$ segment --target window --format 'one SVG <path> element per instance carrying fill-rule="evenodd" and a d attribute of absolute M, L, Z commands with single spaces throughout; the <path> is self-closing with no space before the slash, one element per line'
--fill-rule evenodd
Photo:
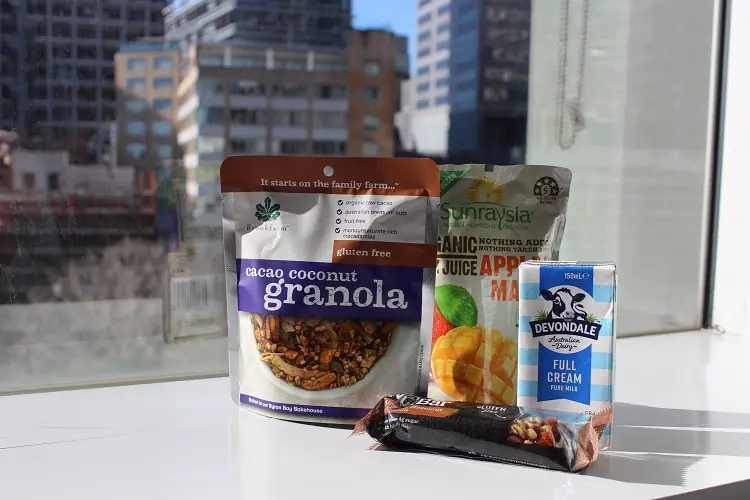
<path fill-rule="evenodd" d="M 319 87 L 317 93 L 317 97 L 324 99 L 346 99 L 348 94 L 346 86 L 336 85 L 324 85 Z"/>
<path fill-rule="evenodd" d="M 378 131 L 380 123 L 379 118 L 375 115 L 369 114 L 365 114 L 363 121 L 363 129 L 370 131 Z"/>
<path fill-rule="evenodd" d="M 22 182 L 24 190 L 34 190 L 36 187 L 36 179 L 34 173 L 24 173 L 22 176 Z"/>
<path fill-rule="evenodd" d="M 273 150 L 274 154 L 287 154 L 292 155 L 305 154 L 307 151 L 307 145 L 306 141 L 290 140 L 281 140 L 273 142 Z"/>
<path fill-rule="evenodd" d="M 145 135 L 146 131 L 146 123 L 142 121 L 132 121 L 127 123 L 126 128 L 127 133 L 131 135 Z"/>
<path fill-rule="evenodd" d="M 209 107 L 206 112 L 206 124 L 224 124 L 224 108 L 218 107 Z"/>
<path fill-rule="evenodd" d="M 450 80 L 449 78 L 441 78 L 436 81 L 436 87 L 441 88 L 449 86 Z"/>
<path fill-rule="evenodd" d="M 172 99 L 168 98 L 157 98 L 159 99 L 154 99 L 153 104 L 153 109 L 156 111 L 168 111 L 172 109 L 173 104 Z"/>
<path fill-rule="evenodd" d="M 198 154 L 223 154 L 225 146 L 225 139 L 222 137 L 213 137 L 199 136 L 197 142 Z"/>
<path fill-rule="evenodd" d="M 429 100 L 427 99 L 417 100 L 417 109 L 421 109 L 428 108 L 429 106 Z"/>
<path fill-rule="evenodd" d="M 418 57 L 425 57 L 431 54 L 431 48 L 427 47 L 426 48 L 420 49 L 417 54 Z"/>
<path fill-rule="evenodd" d="M 125 107 L 128 112 L 135 113 L 139 113 L 145 111 L 147 108 L 147 102 L 143 99 L 134 98 L 126 99 Z"/>
<path fill-rule="evenodd" d="M 420 66 L 417 70 L 417 74 L 418 76 L 422 76 L 427 74 L 430 72 L 430 68 L 429 65 L 423 65 L 425 66 Z"/>
<path fill-rule="evenodd" d="M 364 72 L 365 76 L 372 77 L 377 77 L 380 73 L 380 63 L 377 61 L 366 61 L 364 67 Z"/>
<path fill-rule="evenodd" d="M 362 152 L 363 156 L 379 156 L 379 145 L 375 142 L 364 142 L 362 146 Z"/>
<path fill-rule="evenodd" d="M 164 120 L 160 120 L 162 121 L 157 121 L 153 122 L 152 126 L 152 130 L 155 135 L 160 136 L 164 136 L 172 134 L 172 126 L 171 122 Z"/>
<path fill-rule="evenodd" d="M 449 3 L 438 8 L 438 15 L 443 15 L 449 13 L 450 13 L 451 8 L 450 3 Z"/>
<path fill-rule="evenodd" d="M 436 69 L 440 70 L 444 69 L 448 69 L 450 66 L 450 60 L 448 59 L 443 59 L 436 64 Z"/>
<path fill-rule="evenodd" d="M 431 0 L 420 0 L 419 3 L 419 7 L 423 7 L 431 3 L 433 1 Z"/>
<path fill-rule="evenodd" d="M 167 159 L 172 158 L 173 154 L 173 149 L 172 145 L 158 145 L 154 147 L 155 157 L 162 159 Z"/>
<path fill-rule="evenodd" d="M 126 65 L 128 70 L 133 71 L 138 71 L 145 70 L 146 66 L 146 60 L 141 57 L 132 57 L 127 59 Z"/>
<path fill-rule="evenodd" d="M 442 105 L 449 104 L 450 100 L 450 99 L 449 95 L 441 95 L 443 96 L 438 96 L 435 100 L 435 104 L 439 106 L 440 105 Z"/>
<path fill-rule="evenodd" d="M 298 98 L 302 97 L 306 97 L 307 92 L 306 87 L 302 85 L 292 84 L 281 84 L 273 86 L 273 95 L 277 97 Z"/>
<path fill-rule="evenodd" d="M 431 13 L 427 13 L 422 15 L 421 15 L 418 20 L 418 24 L 422 25 L 430 21 L 432 17 L 432 15 Z"/>
<path fill-rule="evenodd" d="M 59 175 L 56 173 L 51 173 L 47 175 L 47 187 L 49 191 L 57 191 L 60 189 L 59 180 Z"/>
<path fill-rule="evenodd" d="M 241 80 L 233 84 L 231 88 L 231 93 L 234 95 L 243 95 L 252 96 L 256 95 L 260 96 L 265 95 L 265 89 L 264 85 L 256 81 Z"/>
<path fill-rule="evenodd" d="M 343 156 L 346 152 L 346 143 L 338 141 L 313 141 L 313 154 L 315 155 L 338 156 Z"/>
<path fill-rule="evenodd" d="M 173 56 L 159 56 L 154 58 L 153 63 L 153 68 L 159 70 L 173 69 L 174 60 Z"/>
<path fill-rule="evenodd" d="M 445 40 L 438 42 L 437 47 L 438 51 L 450 49 L 451 45 L 451 44 L 450 40 Z"/>
<path fill-rule="evenodd" d="M 146 148 L 144 144 L 138 143 L 130 143 L 126 145 L 126 151 L 128 155 L 135 159 L 144 159 L 145 155 Z"/>
<path fill-rule="evenodd" d="M 173 82 L 172 78 L 164 77 L 160 78 L 156 78 L 154 81 L 154 89 L 160 90 L 172 88 L 172 83 Z"/>
<path fill-rule="evenodd" d="M 126 88 L 129 90 L 145 90 L 145 79 L 141 78 L 131 78 L 126 80 Z"/>
<path fill-rule="evenodd" d="M 265 140 L 251 139 L 232 139 L 230 151 L 233 154 L 260 154 L 264 152 L 265 148 Z"/>
<path fill-rule="evenodd" d="M 275 111 L 273 115 L 274 117 L 274 124 L 284 126 L 306 126 L 307 122 L 307 111 L 288 111 Z"/>
<path fill-rule="evenodd" d="M 432 33 L 430 30 L 426 30 L 419 33 L 418 39 L 419 43 L 430 39 L 432 35 Z"/>
<path fill-rule="evenodd" d="M 429 91 L 431 86 L 429 82 L 424 82 L 417 85 L 417 92 L 420 93 L 424 93 L 428 91 Z"/>
<path fill-rule="evenodd" d="M 378 103 L 380 96 L 380 91 L 378 87 L 366 87 L 365 90 L 365 101 L 372 103 Z"/>
<path fill-rule="evenodd" d="M 265 123 L 265 111 L 259 110 L 253 110 L 241 108 L 230 109 L 230 114 L 232 123 L 243 125 L 260 125 Z"/>
<path fill-rule="evenodd" d="M 347 114 L 343 112 L 316 111 L 314 115 L 314 126 L 322 128 L 347 128 Z"/>

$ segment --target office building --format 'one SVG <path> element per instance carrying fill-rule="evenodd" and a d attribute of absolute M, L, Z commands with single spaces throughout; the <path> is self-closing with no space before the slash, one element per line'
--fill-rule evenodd
<path fill-rule="evenodd" d="M 261 46 L 315 47 L 335 47 L 344 48 L 346 43 L 345 34 L 351 25 L 351 0 L 276 0 L 270 1 L 248 0 L 178 0 L 171 3 L 164 11 L 167 38 L 183 41 L 187 47 L 190 43 L 241 40 Z"/>
<path fill-rule="evenodd" d="M 26 143 L 41 148 L 70 150 L 72 163 L 94 163 L 101 160 L 109 133 L 106 124 L 115 121 L 114 55 L 122 44 L 145 37 L 164 35 L 162 11 L 168 0 L 132 0 L 128 2 L 93 0 L 0 0 L 0 41 L 2 57 L 0 64 L 0 127 L 17 130 Z"/>
<path fill-rule="evenodd" d="M 175 90 L 180 78 L 180 58 L 181 54 L 179 43 L 158 39 L 150 40 L 146 39 L 136 43 L 124 45 L 115 56 L 115 81 L 117 92 L 116 119 L 116 157 L 119 164 L 133 165 L 143 170 L 152 169 L 166 160 L 182 157 L 177 145 L 175 125 L 176 107 L 174 100 Z"/>
<path fill-rule="evenodd" d="M 396 147 L 395 142 L 396 135 L 394 117 L 400 107 L 402 82 L 409 77 L 408 42 L 406 38 L 384 30 L 352 30 L 348 35 L 349 79 L 348 83 L 349 103 L 348 125 L 349 133 L 347 153 L 351 156 L 394 156 Z"/>
<path fill-rule="evenodd" d="M 527 0 L 416 0 L 418 4 L 416 70 L 409 83 L 409 98 L 397 117 L 401 137 L 406 147 L 422 154 L 446 156 L 469 161 L 516 162 L 522 160 L 526 129 L 529 39 L 531 2 Z"/>

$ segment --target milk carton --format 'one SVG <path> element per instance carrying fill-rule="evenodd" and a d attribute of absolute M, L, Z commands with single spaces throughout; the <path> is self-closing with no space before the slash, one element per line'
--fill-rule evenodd
<path fill-rule="evenodd" d="M 518 405 L 523 407 L 592 414 L 612 406 L 614 365 L 616 266 L 611 263 L 558 262 L 528 261 L 520 265 L 519 278 Z M 605 430 L 599 445 L 604 449 L 610 445 L 611 427 Z"/>

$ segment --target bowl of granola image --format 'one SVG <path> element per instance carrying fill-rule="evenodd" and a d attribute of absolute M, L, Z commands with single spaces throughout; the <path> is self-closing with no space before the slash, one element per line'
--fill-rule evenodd
<path fill-rule="evenodd" d="M 250 317 L 258 356 L 273 384 L 285 392 L 304 399 L 330 400 L 342 397 L 354 391 L 358 391 L 371 381 L 380 379 L 384 372 L 396 370 L 403 377 L 416 376 L 415 362 L 419 336 L 418 326 L 386 320 L 342 319 L 279 316 L 251 313 Z M 404 356 L 414 357 L 411 363 L 403 364 Z M 414 346 L 413 353 L 409 353 L 410 339 Z"/>

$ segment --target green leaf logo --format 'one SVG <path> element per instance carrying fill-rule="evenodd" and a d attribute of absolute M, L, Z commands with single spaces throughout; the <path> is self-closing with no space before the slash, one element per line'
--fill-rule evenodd
<path fill-rule="evenodd" d="M 256 211 L 255 215 L 258 220 L 265 222 L 277 219 L 280 215 L 280 209 L 282 207 L 278 204 L 273 204 L 270 198 L 266 197 L 263 204 L 256 204 Z"/>
<path fill-rule="evenodd" d="M 549 315 L 548 311 L 544 310 L 539 310 L 535 316 L 534 319 L 536 321 L 543 321 L 548 320 L 549 316 Z"/>

